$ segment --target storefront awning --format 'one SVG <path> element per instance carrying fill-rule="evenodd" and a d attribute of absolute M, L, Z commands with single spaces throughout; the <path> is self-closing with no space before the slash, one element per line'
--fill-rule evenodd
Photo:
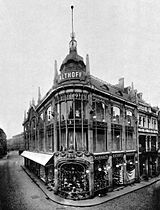
<path fill-rule="evenodd" d="M 35 162 L 40 164 L 41 165 L 45 166 L 53 156 L 54 155 L 41 153 L 26 151 L 25 151 L 20 155 L 31 160 Z"/>

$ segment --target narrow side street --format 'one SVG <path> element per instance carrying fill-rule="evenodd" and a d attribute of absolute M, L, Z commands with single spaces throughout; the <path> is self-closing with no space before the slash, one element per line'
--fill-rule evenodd
<path fill-rule="evenodd" d="M 58 210 L 65 209 L 64 207 L 52 202 L 49 200 L 47 200 L 44 194 L 33 182 L 23 170 L 21 166 L 23 159 L 22 157 L 18 155 L 18 152 L 14 151 L 10 152 L 6 158 L 0 159 L 0 210 L 42 210 L 46 209 L 49 210 L 53 209 Z"/>

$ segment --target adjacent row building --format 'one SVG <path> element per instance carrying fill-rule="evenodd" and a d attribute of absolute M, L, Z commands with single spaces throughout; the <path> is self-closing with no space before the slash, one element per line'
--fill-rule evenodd
<path fill-rule="evenodd" d="M 24 129 L 25 150 L 22 154 L 25 166 L 51 187 L 54 189 L 54 193 L 69 199 L 84 199 L 95 196 L 96 194 L 107 191 L 120 186 L 130 184 L 137 181 L 158 175 L 158 108 L 152 107 L 142 99 L 142 94 L 137 92 L 133 87 L 124 87 L 124 79 L 120 78 L 118 85 L 112 85 L 91 75 L 88 54 L 86 57 L 86 63 L 77 52 L 77 44 L 73 31 L 69 45 L 69 53 L 62 63 L 58 73 L 56 61 L 55 66 L 54 83 L 52 87 L 45 96 L 41 99 L 39 88 L 38 104 L 32 103 L 25 117 L 23 125 Z"/>

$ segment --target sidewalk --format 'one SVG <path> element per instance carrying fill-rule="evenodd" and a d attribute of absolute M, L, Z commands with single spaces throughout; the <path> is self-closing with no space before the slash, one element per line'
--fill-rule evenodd
<path fill-rule="evenodd" d="M 74 201 L 74 200 L 65 199 L 59 196 L 54 194 L 53 190 L 51 188 L 44 184 L 44 182 L 39 179 L 26 168 L 23 166 L 21 166 L 23 169 L 27 174 L 40 189 L 42 190 L 46 197 L 46 199 L 49 199 L 56 203 L 67 206 L 80 207 L 89 207 L 99 205 L 108 201 L 112 200 L 116 198 L 132 192 L 137 190 L 141 188 L 147 187 L 147 186 L 152 184 L 158 181 L 160 181 L 160 176 L 152 179 L 150 179 L 147 181 L 142 181 L 139 183 L 135 183 L 134 185 L 125 187 L 122 187 L 114 191 L 110 192 L 109 192 L 103 197 L 95 197 L 90 199 Z"/>

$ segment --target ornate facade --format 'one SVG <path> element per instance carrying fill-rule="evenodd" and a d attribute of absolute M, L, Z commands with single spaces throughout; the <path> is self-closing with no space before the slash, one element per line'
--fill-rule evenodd
<path fill-rule="evenodd" d="M 139 180 L 140 173 L 139 170 L 139 155 L 138 136 L 141 143 L 141 135 L 138 134 L 138 113 L 140 112 L 137 94 L 133 87 L 124 88 L 124 78 L 120 79 L 118 85 L 112 85 L 90 75 L 89 58 L 87 54 L 85 63 L 82 57 L 77 54 L 77 44 L 73 31 L 69 45 L 69 53 L 64 60 L 58 74 L 56 61 L 55 64 L 55 73 L 53 86 L 41 100 L 39 91 L 38 104 L 32 103 L 23 124 L 24 126 L 25 150 L 22 154 L 25 160 L 25 165 L 53 189 L 55 193 L 65 198 L 72 199 L 85 199 L 100 193 L 106 193 L 107 191 L 122 185 L 126 185 Z M 156 134 L 154 132 L 153 139 Z"/>

